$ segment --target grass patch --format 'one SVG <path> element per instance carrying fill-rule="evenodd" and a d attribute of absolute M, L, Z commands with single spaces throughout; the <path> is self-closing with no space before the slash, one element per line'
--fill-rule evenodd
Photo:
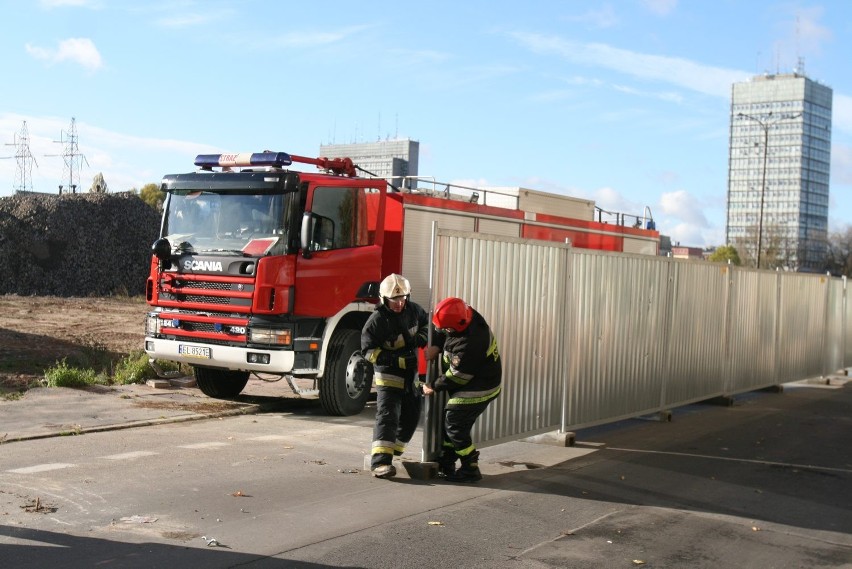
<path fill-rule="evenodd" d="M 8 401 L 14 401 L 22 398 L 25 392 L 21 391 L 4 392 L 0 391 L 0 399 Z"/>
<path fill-rule="evenodd" d="M 105 385 L 109 383 L 108 379 L 104 374 L 100 374 L 91 368 L 79 368 L 71 366 L 64 360 L 55 366 L 45 371 L 44 378 L 45 385 L 48 387 L 82 387 L 90 385 Z"/>
<path fill-rule="evenodd" d="M 128 355 L 117 364 L 113 372 L 113 383 L 122 385 L 139 383 L 143 383 L 149 379 L 156 379 L 158 376 L 149 363 L 149 356 L 142 350 L 137 350 Z M 157 363 L 163 371 L 179 371 L 186 376 L 188 372 L 181 367 L 179 363 L 167 361 L 158 361 Z"/>
<path fill-rule="evenodd" d="M 149 356 L 142 350 L 137 350 L 118 361 L 114 366 L 109 361 L 95 360 L 99 368 L 112 371 L 97 372 L 93 367 L 78 364 L 79 360 L 74 359 L 70 362 L 66 359 L 45 371 L 43 384 L 49 387 L 83 387 L 89 385 L 117 385 L 140 384 L 158 377 L 156 373 L 149 363 Z M 191 369 L 174 362 L 166 361 L 158 361 L 160 368 L 165 371 L 176 371 L 183 375 L 191 375 Z"/>

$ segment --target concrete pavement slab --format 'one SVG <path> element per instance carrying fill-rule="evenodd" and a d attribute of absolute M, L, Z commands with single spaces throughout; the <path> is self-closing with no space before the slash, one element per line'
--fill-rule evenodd
<path fill-rule="evenodd" d="M 12 400 L 0 400 L 0 442 L 7 442 L 64 435 L 73 435 L 105 430 L 255 412 L 258 408 L 257 404 L 214 400 L 202 395 L 197 389 L 179 388 L 160 389 L 143 385 L 97 386 L 82 388 L 36 388 L 28 390 L 19 398 Z"/>

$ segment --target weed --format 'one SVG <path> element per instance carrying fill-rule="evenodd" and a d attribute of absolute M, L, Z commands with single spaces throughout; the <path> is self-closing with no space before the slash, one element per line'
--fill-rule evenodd
<path fill-rule="evenodd" d="M 69 366 L 64 359 L 53 367 L 46 370 L 44 376 L 44 381 L 47 387 L 79 387 L 98 384 L 107 384 L 108 380 L 103 374 L 99 374 L 89 367 L 84 369 Z"/>
<path fill-rule="evenodd" d="M 5 392 L 0 391 L 0 399 L 8 401 L 12 401 L 20 399 L 23 397 L 24 393 L 23 391 L 19 391 Z"/>
<path fill-rule="evenodd" d="M 113 373 L 113 382 L 117 384 L 122 384 L 143 383 L 149 379 L 156 379 L 158 376 L 149 363 L 149 357 L 143 350 L 138 350 L 131 353 L 118 362 Z M 182 370 L 180 365 L 174 362 L 164 361 L 158 363 L 161 368 L 166 371 Z"/>

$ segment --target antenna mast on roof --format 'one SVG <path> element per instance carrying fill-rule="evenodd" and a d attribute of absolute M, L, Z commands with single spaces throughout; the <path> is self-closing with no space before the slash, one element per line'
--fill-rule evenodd
<path fill-rule="evenodd" d="M 18 191 L 32 191 L 32 165 L 34 164 L 38 167 L 37 163 L 29 148 L 29 141 L 28 130 L 26 121 L 23 122 L 20 132 L 16 134 L 15 139 L 13 143 L 6 143 L 7 146 L 16 146 L 15 158 L 17 163 L 16 170 L 16 184 L 13 188 Z M 13 158 L 11 157 L 2 157 L 5 158 Z"/>
<path fill-rule="evenodd" d="M 63 179 L 67 178 L 68 184 L 67 188 L 74 194 L 78 186 L 80 172 L 82 168 L 82 163 L 85 162 L 87 166 L 89 165 L 84 155 L 79 152 L 78 142 L 78 138 L 76 130 L 76 119 L 72 116 L 69 132 L 61 131 L 60 141 L 53 141 L 56 143 L 65 144 L 62 155 L 45 155 L 48 156 L 62 156 L 65 164 L 63 171 Z M 59 184 L 59 193 L 63 194 L 63 185 Z M 75 184 L 75 168 L 77 172 Z"/>

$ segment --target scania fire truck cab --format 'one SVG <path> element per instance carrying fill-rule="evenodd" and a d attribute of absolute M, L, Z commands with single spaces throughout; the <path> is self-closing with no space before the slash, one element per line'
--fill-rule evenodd
<path fill-rule="evenodd" d="M 285 377 L 296 392 L 316 392 L 326 413 L 345 416 L 362 411 L 372 386 L 371 368 L 359 356 L 361 328 L 377 300 L 376 291 L 382 276 L 382 225 L 376 222 L 384 208 L 387 183 L 380 179 L 357 178 L 350 159 L 308 158 L 277 152 L 199 156 L 195 160 L 200 172 L 165 176 L 160 187 L 167 194 L 159 239 L 155 243 L 145 297 L 154 308 L 147 316 L 145 348 L 153 363 L 160 359 L 192 365 L 198 388 L 208 396 L 229 399 L 237 396 L 245 388 L 251 372 L 273 379 Z M 285 169 L 294 162 L 314 164 L 324 172 L 308 173 Z M 308 380 L 309 388 L 299 387 L 298 379 Z"/>

